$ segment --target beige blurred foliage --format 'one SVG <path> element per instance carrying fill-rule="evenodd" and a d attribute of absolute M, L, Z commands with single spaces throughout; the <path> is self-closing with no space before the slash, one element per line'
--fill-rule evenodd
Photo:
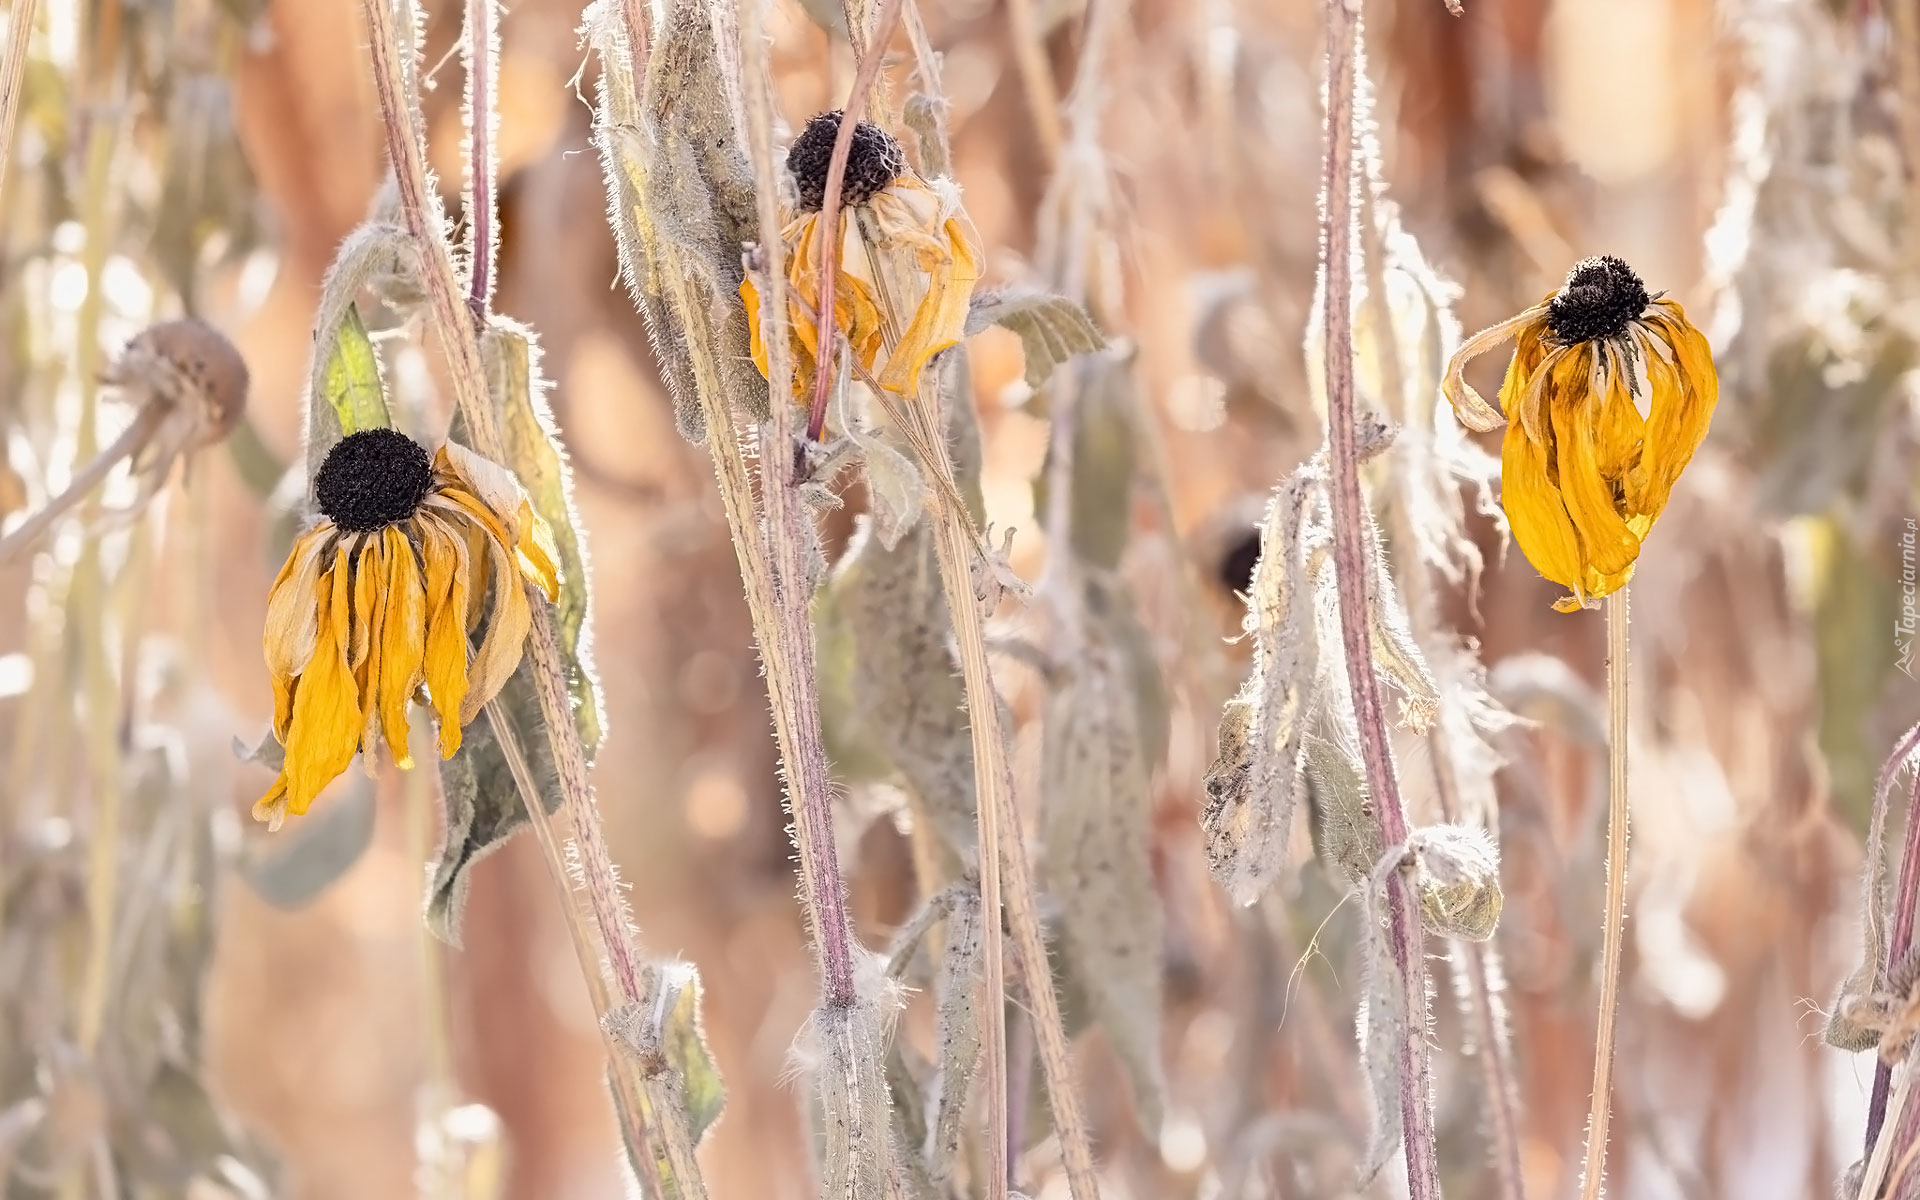
<path fill-rule="evenodd" d="M 1153 787 L 1153 879 L 1164 903 L 1163 1127 L 1140 1129 L 1119 1057 L 1093 1032 L 1077 1056 L 1109 1195 L 1139 1197 L 1340 1195 L 1366 1127 L 1365 1088 L 1351 1054 L 1355 914 L 1314 870 L 1253 909 L 1235 910 L 1208 876 L 1197 818 L 1221 707 L 1244 669 L 1233 567 L 1269 490 L 1320 441 L 1299 351 L 1317 259 L 1319 6 L 1302 0 L 1132 0 L 1111 55 L 1103 153 L 1117 212 L 1090 308 L 1137 347 L 1136 388 L 1148 425 L 1123 571 L 1168 684 L 1169 738 Z M 1862 779 L 1920 706 L 1885 631 L 1898 557 L 1890 519 L 1914 505 L 1914 400 L 1903 382 L 1883 424 L 1854 432 L 1887 459 L 1892 484 L 1783 512 L 1766 483 L 1775 449 L 1744 420 L 1768 381 L 1730 375 L 1723 417 L 1650 544 L 1635 583 L 1633 886 L 1613 1171 L 1623 1197 L 1823 1196 L 1857 1152 L 1870 1068 L 1821 1044 L 1819 1014 L 1854 961 Z M 701 1152 L 713 1196 L 801 1200 L 814 1194 L 805 1112 L 789 1053 L 815 998 L 758 663 L 706 452 L 683 442 L 617 268 L 585 102 L 578 0 L 515 0 L 503 18 L 500 311 L 539 329 L 592 557 L 599 666 L 610 734 L 595 766 L 599 800 L 647 946 L 697 963 L 728 1105 Z M 466 1195 L 591 1200 L 624 1195 L 598 1036 L 539 847 L 522 837 L 477 868 L 462 950 L 424 941 L 422 784 L 382 771 L 371 850 L 308 908 L 281 912 L 226 876 L 206 997 L 207 1060 L 234 1114 L 282 1155 L 286 1197 L 425 1196 L 418 1108 L 437 1086 L 499 1114 L 506 1165 L 474 1167 Z M 1572 256 L 1617 252 L 1703 315 L 1732 290 L 1702 249 L 1734 168 L 1734 99 L 1756 70 L 1742 37 L 1787 10 L 1839 21 L 1824 0 L 1468 0 L 1461 20 L 1435 0 L 1377 0 L 1366 7 L 1387 179 L 1427 257 L 1464 287 L 1456 312 L 1475 329 L 1550 292 Z M 1486 574 L 1442 602 L 1447 621 L 1479 638 L 1495 695 L 1530 723 L 1501 741 L 1506 960 L 1527 1194 L 1566 1196 L 1578 1170 L 1591 1050 L 1604 795 L 1601 621 L 1551 612 L 1554 589 L 1480 523 Z M 269 0 L 233 49 L 235 124 L 266 220 L 264 249 L 212 272 L 202 313 L 232 332 L 252 371 L 251 426 L 280 463 L 298 461 L 313 309 L 336 245 L 367 214 L 385 164 L 356 0 Z M 272 517 L 229 459 L 212 455 L 164 509 L 164 560 L 143 619 L 203 680 L 190 697 L 159 706 L 191 748 L 195 786 L 240 819 L 266 780 L 224 748 L 264 728 L 271 705 L 257 637 L 274 568 Z M 1046 168 L 998 2 L 929 0 L 921 6 L 945 65 L 957 174 L 996 283 L 1035 275 Z M 995 330 L 971 343 L 988 515 L 1025 577 L 1039 578 L 1047 549 L 1033 501 L 1048 425 L 1026 400 L 1018 341 Z M 859 791 L 842 808 L 842 858 L 860 934 L 878 948 L 915 906 L 909 841 Z M 780 2 L 773 27 L 777 101 L 790 127 L 843 97 L 853 67 L 799 4 Z M 431 161 L 455 205 L 461 142 L 457 4 L 435 0 L 425 32 Z M 1484 1194 L 1474 1076 L 1455 1061 L 1440 1074 L 1443 1168 L 1453 1195 Z M 43 785 L 0 806 L 22 826 L 81 774 L 75 745 L 31 743 L 34 694 L 0 698 L 0 746 L 30 745 Z M 48 426 L 0 398 L 0 516 L 35 495 Z M 33 566 L 0 569 L 0 666 L 48 626 Z M 1008 700 L 1023 725 L 1016 767 L 1032 797 L 1043 687 L 1016 671 Z M 1080 60 L 1083 5 L 1053 3 L 1044 61 L 1064 85 Z M 924 1047 L 933 1019 L 922 998 L 901 1028 Z M 1435 1041 L 1457 1047 L 1463 1022 L 1442 1003 Z M 1431 788 L 1409 783 L 1410 804 L 1432 810 Z M 830 554 L 850 521 L 825 518 Z"/>

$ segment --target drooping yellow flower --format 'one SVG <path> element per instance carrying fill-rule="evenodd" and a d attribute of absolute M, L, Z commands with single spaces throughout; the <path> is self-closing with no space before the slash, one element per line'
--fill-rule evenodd
<path fill-rule="evenodd" d="M 321 520 L 297 540 L 270 593 L 263 645 L 275 699 L 274 734 L 285 748 L 285 766 L 252 814 L 277 830 L 287 814 L 303 815 L 321 789 L 347 767 L 357 750 L 370 759 L 383 735 L 399 767 L 410 768 L 408 705 L 423 684 L 440 719 L 439 744 L 443 758 L 459 749 L 463 728 L 500 689 L 520 660 L 532 613 L 521 575 L 558 599 L 557 556 L 551 533 L 509 471 L 450 441 L 434 455 L 398 431 L 375 428 L 350 434 L 329 452 L 313 483 Z M 484 616 L 487 630 L 470 659 L 468 634 Z"/>
<path fill-rule="evenodd" d="M 1538 304 L 1468 340 L 1450 360 L 1442 388 L 1464 425 L 1483 432 L 1508 421 L 1502 452 L 1503 505 L 1519 548 L 1544 576 L 1573 590 L 1554 607 L 1570 612 L 1627 584 L 1644 539 L 1667 503 L 1671 490 L 1705 436 L 1717 398 L 1717 377 L 1710 347 L 1676 301 L 1649 295 L 1640 278 L 1620 259 L 1605 255 L 1577 263 L 1561 289 Z M 1496 411 L 1463 379 L 1464 362 L 1514 337 L 1518 342 L 1499 395 L 1503 413 Z"/>
<path fill-rule="evenodd" d="M 852 138 L 842 186 L 841 245 L 834 285 L 834 319 L 860 362 L 890 391 L 912 396 L 928 359 L 961 340 L 981 257 L 977 236 L 959 203 L 957 190 L 949 181 L 924 182 L 907 167 L 898 141 L 876 126 L 860 121 Z M 799 212 L 784 227 L 790 327 L 796 364 L 793 385 L 797 397 L 811 395 L 819 340 L 815 319 L 824 244 L 821 214 L 833 145 L 842 117 L 835 110 L 814 117 L 790 147 L 786 164 L 798 190 Z M 760 298 L 750 279 L 739 288 L 749 316 L 752 356 L 764 377 L 770 371 L 760 323 Z"/>

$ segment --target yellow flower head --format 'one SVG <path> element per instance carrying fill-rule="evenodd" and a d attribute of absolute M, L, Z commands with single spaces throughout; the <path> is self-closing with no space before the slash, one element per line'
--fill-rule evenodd
<path fill-rule="evenodd" d="M 981 257 L 976 234 L 958 203 L 957 191 L 946 181 L 924 182 L 910 171 L 897 140 L 876 126 L 860 121 L 852 139 L 842 187 L 841 246 L 834 286 L 834 319 L 858 359 L 889 391 L 912 396 L 928 359 L 961 340 Z M 842 120 L 840 111 L 815 116 L 789 148 L 787 167 L 796 185 L 800 211 L 782 230 L 789 290 L 789 318 L 796 363 L 793 385 L 796 395 L 805 398 L 811 389 L 819 341 L 815 313 L 825 241 L 820 219 L 832 149 Z M 749 278 L 739 288 L 749 316 L 752 355 L 763 376 L 769 372 L 758 293 Z"/>
<path fill-rule="evenodd" d="M 1676 301 L 1649 294 L 1639 277 L 1620 259 L 1605 255 L 1577 263 L 1560 290 L 1526 311 L 1467 340 L 1448 364 L 1443 390 L 1464 425 L 1483 432 L 1509 421 L 1502 454 L 1502 500 L 1517 544 L 1540 573 L 1574 592 L 1554 606 L 1570 612 L 1627 584 L 1645 537 L 1706 433 L 1717 398 L 1717 378 L 1710 347 Z M 1499 395 L 1504 417 L 1464 381 L 1464 362 L 1514 337 L 1518 342 Z"/>
<path fill-rule="evenodd" d="M 463 728 L 498 691 L 519 662 L 532 613 L 520 575 L 558 599 L 557 557 L 551 534 L 508 471 L 450 441 L 434 455 L 396 430 L 376 428 L 350 434 L 331 450 L 314 478 L 315 500 L 324 518 L 297 540 L 270 593 L 263 645 L 275 699 L 274 734 L 285 748 L 285 766 L 252 814 L 277 829 L 288 813 L 303 815 L 321 789 L 346 768 L 357 750 L 370 758 L 382 734 L 399 767 L 411 768 L 407 706 L 423 683 L 440 719 L 439 747 L 444 758 L 458 750 Z M 486 632 L 469 662 L 469 633 L 486 617 Z"/>

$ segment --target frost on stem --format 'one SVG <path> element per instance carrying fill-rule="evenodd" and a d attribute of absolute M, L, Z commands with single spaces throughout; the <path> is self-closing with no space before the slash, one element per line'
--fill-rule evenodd
<path fill-rule="evenodd" d="M 1276 491 L 1264 518 L 1244 628 L 1254 640 L 1252 669 L 1246 682 L 1223 712 L 1218 756 L 1206 775 L 1208 802 L 1202 817 L 1212 871 L 1238 903 L 1248 904 L 1264 893 L 1285 865 L 1293 811 L 1303 797 L 1312 797 L 1322 852 L 1351 883 L 1366 878 L 1377 855 L 1379 837 L 1366 795 L 1337 615 L 1325 460 L 1318 455 L 1291 474 Z M 1368 635 L 1380 676 L 1403 694 L 1402 722 L 1423 732 L 1438 713 L 1438 688 L 1411 631 L 1386 563 L 1378 532 L 1368 514 L 1363 545 L 1371 577 Z M 1363 458 L 1379 454 L 1391 442 L 1391 431 L 1377 419 L 1367 422 L 1360 448 Z"/>

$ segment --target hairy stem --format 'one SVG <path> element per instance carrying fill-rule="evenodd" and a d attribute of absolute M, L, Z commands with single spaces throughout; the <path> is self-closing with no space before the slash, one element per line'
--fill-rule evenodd
<path fill-rule="evenodd" d="M 645 992 L 629 917 L 602 831 L 548 604 L 532 583 L 528 585 L 532 619 L 526 646 L 562 797 L 558 820 L 550 820 L 525 771 L 516 774 L 525 807 L 548 859 L 603 1032 L 617 1007 L 642 1005 Z M 417 111 L 402 61 L 392 0 L 362 0 L 385 136 L 403 212 L 456 399 L 477 453 L 504 463 L 504 443 L 488 394 L 474 315 L 462 302 L 436 193 L 429 187 Z M 685 1197 L 704 1197 L 704 1188 L 684 1114 L 662 1065 L 654 1065 L 642 1080 L 632 1056 L 613 1043 L 608 1035 L 610 1071 L 623 1129 L 635 1154 L 666 1158 Z M 571 833 L 583 889 L 572 887 L 562 831 Z M 612 977 L 613 993 L 596 984 L 603 959 Z M 509 728 L 498 709 L 488 711 L 497 734 Z M 495 98 L 483 91 L 476 97 L 483 113 L 493 110 Z M 413 0 L 398 0 L 407 21 L 417 19 Z M 516 743 L 509 734 L 500 739 L 503 750 Z"/>
<path fill-rule="evenodd" d="M 468 131 L 466 218 L 468 226 L 468 307 L 477 328 L 483 328 L 491 312 L 491 300 L 496 277 L 497 233 L 498 112 L 494 99 L 497 85 L 498 53 L 498 0 L 467 0 L 463 49 L 466 60 L 466 123 Z"/>
<path fill-rule="evenodd" d="M 1489 1159 L 1499 1200 L 1524 1200 L 1525 1190 L 1521 1165 L 1517 1093 L 1503 1007 L 1494 982 L 1499 978 L 1499 954 L 1495 943 L 1452 939 L 1448 949 L 1458 968 L 1482 1082 L 1482 1101 L 1490 1140 Z M 1368 309 L 1377 332 L 1382 392 L 1397 404 L 1407 404 L 1406 372 L 1388 295 L 1384 266 L 1385 251 L 1375 192 L 1378 185 L 1369 165 L 1369 184 L 1362 192 L 1363 213 L 1361 223 Z M 1420 644 L 1436 647 L 1447 635 L 1440 630 L 1430 569 L 1414 554 L 1408 554 L 1399 579 L 1412 631 Z M 1464 820 L 1455 763 L 1445 730 L 1437 724 L 1426 737 L 1442 820 L 1456 824 Z M 1405 473 L 1397 473 L 1403 486 L 1392 512 L 1396 544 L 1409 548 L 1416 543 L 1410 520 L 1413 506 L 1421 502 L 1413 493 Z"/>
<path fill-rule="evenodd" d="M 1357 72 L 1358 11 L 1345 0 L 1327 0 L 1327 139 L 1323 183 L 1322 244 L 1324 248 L 1326 380 L 1332 473 L 1333 546 L 1343 647 L 1367 779 L 1384 847 L 1404 844 L 1409 832 L 1396 779 L 1368 635 L 1369 581 L 1356 446 L 1352 313 L 1352 256 L 1354 177 L 1354 94 Z M 1404 873 L 1395 871 L 1387 879 L 1391 948 L 1406 989 L 1407 1029 L 1399 1047 L 1401 1121 L 1411 1200 L 1433 1200 L 1439 1192 L 1430 1100 L 1431 1085 L 1426 1043 L 1426 983 L 1420 915 Z"/>
<path fill-rule="evenodd" d="M 1893 925 L 1890 935 L 1884 932 L 1881 895 L 1868 895 L 1864 904 L 1871 942 L 1884 946 L 1880 978 L 1882 982 L 1912 950 L 1916 906 L 1920 906 L 1920 779 L 1916 780 L 1915 800 L 1909 806 L 1906 837 L 1893 907 Z M 1885 821 L 1893 785 L 1902 769 L 1920 747 L 1920 724 L 1916 724 L 1901 738 L 1879 772 L 1867 850 L 1869 887 L 1880 877 L 1876 866 L 1883 851 Z M 1865 1130 L 1865 1148 L 1873 1152 L 1886 1119 L 1893 1066 L 1882 1058 L 1877 1063 Z"/>
<path fill-rule="evenodd" d="M 1629 609 L 1628 590 L 1624 587 L 1606 598 L 1609 762 L 1607 859 L 1600 1002 L 1582 1190 L 1583 1200 L 1596 1200 L 1603 1190 L 1608 1146 L 1615 1027 L 1624 939 L 1628 837 L 1628 694 Z"/>
<path fill-rule="evenodd" d="M 809 610 L 810 589 L 801 551 L 815 536 L 790 465 L 795 427 L 788 381 L 792 374 L 787 316 L 787 287 L 772 142 L 773 112 L 761 0 L 742 4 L 740 33 L 749 144 L 754 171 L 764 276 L 757 281 L 762 293 L 763 342 L 769 355 L 770 419 L 760 444 L 761 491 L 766 513 L 765 534 L 756 520 L 727 400 L 709 344 L 689 334 L 709 429 L 708 438 L 741 562 L 753 624 L 761 649 L 782 760 L 785 764 L 807 902 L 823 979 L 823 1001 L 831 1007 L 848 1007 L 855 1001 L 852 937 L 837 858 L 830 777 L 821 738 L 815 636 Z M 769 564 L 771 574 L 750 569 L 749 557 Z"/>

